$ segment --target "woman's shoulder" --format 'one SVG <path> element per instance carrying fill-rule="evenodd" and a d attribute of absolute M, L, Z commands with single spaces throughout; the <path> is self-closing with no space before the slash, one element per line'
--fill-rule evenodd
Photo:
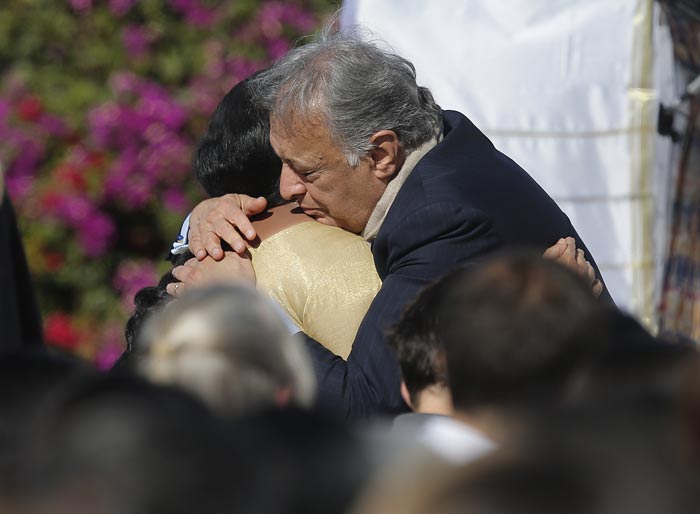
<path fill-rule="evenodd" d="M 320 283 L 326 283 L 331 275 L 336 282 L 349 281 L 367 281 L 374 283 L 376 275 L 373 258 L 369 244 L 359 236 L 335 227 L 330 227 L 309 219 L 309 221 L 290 226 L 266 238 L 255 248 L 250 249 L 253 267 L 256 272 L 277 269 L 275 281 L 303 281 L 306 288 L 314 288 Z M 285 273 L 280 273 L 280 267 L 286 269 Z"/>
<path fill-rule="evenodd" d="M 356 250 L 363 254 L 369 252 L 369 245 L 360 236 L 336 227 L 331 227 L 317 222 L 305 215 L 290 203 L 270 210 L 261 217 L 253 222 L 260 240 L 254 249 L 260 251 L 268 247 L 285 246 L 300 254 L 313 253 L 324 253 L 329 255 L 356 247 Z"/>
<path fill-rule="evenodd" d="M 252 219 L 252 223 L 261 241 L 265 241 L 278 233 L 294 226 L 312 221 L 310 218 L 294 207 L 294 204 L 289 203 L 274 207 L 258 215 Z"/>

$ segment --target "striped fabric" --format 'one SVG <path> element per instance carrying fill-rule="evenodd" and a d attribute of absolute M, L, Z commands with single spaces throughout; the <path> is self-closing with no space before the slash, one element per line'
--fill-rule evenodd
<path fill-rule="evenodd" d="M 671 224 L 669 251 L 665 266 L 662 296 L 660 307 L 660 332 L 669 339 L 689 338 L 700 342 L 700 97 L 696 96 L 682 103 L 681 109 L 688 113 L 687 123 L 680 143 Z M 700 7 L 692 8 L 691 2 L 662 2 L 673 39 L 676 61 L 687 73 L 689 80 L 700 74 Z"/>

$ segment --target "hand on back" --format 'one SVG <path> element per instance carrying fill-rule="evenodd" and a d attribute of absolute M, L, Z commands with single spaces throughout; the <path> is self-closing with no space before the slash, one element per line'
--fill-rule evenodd
<path fill-rule="evenodd" d="M 258 236 L 248 217 L 264 211 L 267 205 L 266 201 L 263 197 L 255 198 L 241 194 L 229 194 L 219 197 L 205 200 L 196 206 L 191 215 L 190 220 L 188 240 L 190 251 L 195 255 L 196 259 L 201 261 L 208 255 L 215 260 L 219 261 L 224 258 L 224 252 L 221 246 L 221 240 L 226 241 L 237 254 L 244 254 L 246 250 L 246 241 L 252 241 Z"/>

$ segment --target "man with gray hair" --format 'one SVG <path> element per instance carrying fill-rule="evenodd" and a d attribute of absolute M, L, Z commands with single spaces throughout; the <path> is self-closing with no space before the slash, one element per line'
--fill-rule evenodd
<path fill-rule="evenodd" d="M 371 243 L 375 264 L 383 283 L 359 330 L 347 362 L 309 340 L 319 383 L 319 401 L 324 405 L 342 408 L 348 416 L 365 416 L 378 413 L 398 413 L 406 408 L 400 394 L 398 362 L 384 339 L 385 330 L 396 323 L 404 306 L 426 285 L 459 264 L 476 261 L 507 247 L 528 247 L 542 251 L 567 234 L 576 237 L 580 247 L 596 266 L 566 216 L 524 170 L 497 149 L 463 114 L 440 110 L 428 89 L 418 86 L 414 67 L 405 59 L 351 34 L 326 30 L 317 39 L 288 53 L 254 81 L 260 101 L 271 110 L 271 144 L 282 161 L 280 188 L 283 198 L 297 202 L 302 211 L 319 222 L 362 234 Z M 217 260 L 222 259 L 221 238 L 239 253 L 245 253 L 245 238 L 252 241 L 257 236 L 247 217 L 265 210 L 265 201 L 240 195 L 229 195 L 200 203 L 191 214 L 189 238 L 190 248 L 200 261 L 208 254 Z M 198 274 L 196 261 L 173 272 L 186 286 Z M 242 257 L 228 267 L 249 271 L 249 263 Z"/>

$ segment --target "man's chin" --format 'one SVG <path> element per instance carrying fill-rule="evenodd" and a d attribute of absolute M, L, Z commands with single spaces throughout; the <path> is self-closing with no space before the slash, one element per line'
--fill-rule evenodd
<path fill-rule="evenodd" d="M 312 215 L 311 217 L 316 221 L 327 226 L 338 227 L 338 223 L 334 220 L 326 216 L 320 215 Z"/>
<path fill-rule="evenodd" d="M 340 228 L 347 231 L 355 233 L 360 233 L 363 229 L 357 230 L 353 229 L 352 227 L 346 226 L 342 223 L 328 216 L 324 213 L 319 211 L 312 211 L 306 212 L 305 210 L 305 214 L 321 224 L 328 226 Z"/>

